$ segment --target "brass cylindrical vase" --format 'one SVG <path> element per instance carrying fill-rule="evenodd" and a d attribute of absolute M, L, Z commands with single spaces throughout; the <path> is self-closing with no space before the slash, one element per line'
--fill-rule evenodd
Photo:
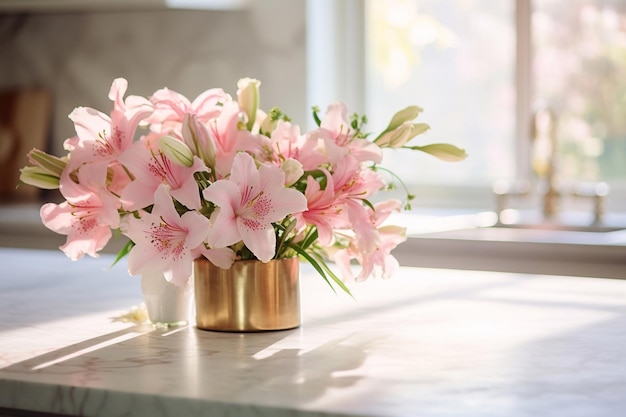
<path fill-rule="evenodd" d="M 298 258 L 286 258 L 272 260 L 266 263 L 252 260 L 235 262 L 230 269 L 221 269 L 202 257 L 194 261 L 194 275 L 196 314 L 196 324 L 198 328 L 205 330 L 240 332 L 252 332 L 290 329 L 300 326 L 299 262 Z"/>

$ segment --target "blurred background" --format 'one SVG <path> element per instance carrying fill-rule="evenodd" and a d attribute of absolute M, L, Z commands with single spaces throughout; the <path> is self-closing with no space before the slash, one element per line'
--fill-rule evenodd
<path fill-rule="evenodd" d="M 198 5 L 136 0 L 123 1 L 97 0 L 88 2 L 47 0 L 39 1 L 0 1 L 0 89 L 7 91 L 7 101 L 17 102 L 14 89 L 30 90 L 35 89 L 46 91 L 51 99 L 49 105 L 42 96 L 32 104 L 38 110 L 37 120 L 30 119 L 29 123 L 46 124 L 44 137 L 38 138 L 36 144 L 58 155 L 63 154 L 62 141 L 74 135 L 73 125 L 67 116 L 76 106 L 89 106 L 108 113 L 112 107 L 107 93 L 114 78 L 123 77 L 129 81 L 129 93 L 147 96 L 165 86 L 192 99 L 208 88 L 221 87 L 231 94 L 235 94 L 237 79 L 248 76 L 262 80 L 262 106 L 281 106 L 296 120 L 304 120 L 306 74 L 305 27 L 305 3 L 301 1 L 271 1 L 255 2 L 229 1 L 200 1 Z M 23 156 L 29 148 L 22 145 L 15 157 L 20 162 L 9 169 L 14 171 L 25 164 Z M 15 179 L 3 188 L 5 201 L 14 199 Z"/>
<path fill-rule="evenodd" d="M 238 78 L 249 76 L 261 80 L 261 108 L 280 107 L 300 126 L 312 128 L 311 105 L 324 109 L 333 100 L 345 100 L 352 111 L 368 115 L 370 131 L 382 129 L 396 110 L 413 103 L 425 108 L 419 119 L 432 127 L 418 142 L 450 142 L 465 148 L 471 156 L 463 163 L 449 164 L 411 151 L 387 154 L 385 163 L 401 176 L 409 191 L 415 195 L 414 212 L 438 215 L 524 210 L 537 212 L 545 219 L 557 213 L 577 213 L 583 224 L 622 223 L 626 209 L 626 65 L 626 3 L 622 0 L 345 0 L 177 0 L 0 0 L 0 209 L 0 222 L 11 223 L 34 207 L 34 223 L 38 223 L 36 207 L 43 197 L 30 187 L 15 188 L 17 170 L 26 163 L 24 156 L 33 145 L 60 155 L 63 141 L 74 133 L 67 115 L 78 105 L 110 111 L 107 93 L 113 78 L 124 77 L 129 80 L 129 94 L 149 95 L 165 85 L 192 99 L 206 89 L 219 86 L 234 95 Z M 557 204 L 552 213 L 546 212 L 545 204 Z"/>

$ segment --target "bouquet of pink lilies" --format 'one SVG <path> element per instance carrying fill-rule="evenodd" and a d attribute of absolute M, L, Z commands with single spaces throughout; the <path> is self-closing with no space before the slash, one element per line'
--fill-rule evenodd
<path fill-rule="evenodd" d="M 351 279 L 363 280 L 374 273 L 391 276 L 399 265 L 390 252 L 406 238 L 404 228 L 383 223 L 392 212 L 402 210 L 405 202 L 394 199 L 372 203 L 374 195 L 389 186 L 379 172 L 383 148 L 404 148 L 423 151 L 445 160 L 465 159 L 465 151 L 447 143 L 408 147 L 405 143 L 428 129 L 428 124 L 412 122 L 422 110 L 413 105 L 395 114 L 386 129 L 374 138 L 363 132 L 366 117 L 350 116 L 344 103 L 332 103 L 320 119 L 316 108 L 312 109 L 318 128 L 305 133 L 276 107 L 266 113 L 259 109 L 259 80 L 240 79 L 235 99 L 219 88 L 206 90 L 193 101 L 168 88 L 159 89 L 149 98 L 132 95 L 124 97 L 129 83 L 120 77 L 113 82 L 108 96 L 114 105 L 109 115 L 91 108 L 78 107 L 69 115 L 77 134 L 63 142 L 67 154 L 59 158 L 34 148 L 29 154 L 30 165 L 21 169 L 21 181 L 44 189 L 59 189 L 64 201 L 59 204 L 45 202 L 40 211 L 44 226 L 68 238 L 60 249 L 75 261 L 86 254 L 95 258 L 117 231 L 130 240 L 118 258 L 128 254 L 128 273 L 136 275 L 158 271 L 175 285 L 184 285 L 191 275 L 193 260 L 201 256 L 225 270 L 238 260 L 255 259 L 264 262 L 279 258 L 299 256 L 310 262 L 325 280 L 347 290 L 344 281 Z M 334 261 L 339 271 L 338 277 L 325 261 Z M 362 267 L 358 273 L 350 266 L 354 260 Z"/>

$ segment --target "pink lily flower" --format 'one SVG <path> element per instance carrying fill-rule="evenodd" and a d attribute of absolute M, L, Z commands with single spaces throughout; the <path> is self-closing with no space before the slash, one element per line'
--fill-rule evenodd
<path fill-rule="evenodd" d="M 331 135 L 326 131 L 322 129 L 318 129 L 310 132 L 306 135 L 306 139 L 302 145 L 300 150 L 298 159 L 302 164 L 305 170 L 314 170 L 321 166 L 326 166 L 333 167 L 337 165 L 340 160 L 348 154 L 348 148 L 337 145 L 330 137 Z"/>
<path fill-rule="evenodd" d="M 151 213 L 143 212 L 139 219 L 129 215 L 124 232 L 135 244 L 129 255 L 128 266 L 130 275 L 139 275 L 152 272 L 162 272 L 167 280 L 178 286 L 184 286 L 190 278 L 192 271 L 193 252 L 203 244 L 210 227 L 209 219 L 195 211 L 185 212 L 182 216 L 178 214 L 166 185 L 161 185 L 154 194 L 154 205 Z"/>
<path fill-rule="evenodd" d="M 361 252 L 352 245 L 335 253 L 332 257 L 336 263 L 344 280 L 365 281 L 369 276 L 378 275 L 385 279 L 392 277 L 397 271 L 399 267 L 398 261 L 391 253 L 398 245 L 406 240 L 405 229 L 400 227 L 392 226 L 384 226 L 378 229 L 379 237 L 379 244 L 372 252 Z M 361 266 L 361 271 L 354 277 L 352 273 L 351 264 L 351 259 L 355 259 Z"/>
<path fill-rule="evenodd" d="M 305 196 L 307 200 L 308 210 L 294 215 L 298 222 L 298 227 L 302 228 L 308 225 L 313 225 L 317 228 L 319 239 L 319 243 L 323 246 L 330 246 L 333 240 L 334 230 L 344 228 L 349 224 L 344 204 L 337 200 L 334 190 L 334 184 L 332 176 L 326 170 L 322 169 L 327 179 L 327 183 L 326 188 L 322 190 L 320 185 L 311 175 L 307 179 L 307 186 L 305 192 Z"/>
<path fill-rule="evenodd" d="M 378 227 L 382 225 L 389 217 L 392 213 L 397 212 L 401 212 L 403 205 L 401 201 L 396 199 L 389 199 L 376 203 L 374 206 L 375 210 L 370 214 L 371 223 L 374 227 Z"/>
<path fill-rule="evenodd" d="M 333 173 L 333 177 L 335 186 L 335 192 L 343 198 L 350 200 L 358 200 L 359 205 L 361 205 L 361 200 L 369 198 L 382 188 L 385 184 L 381 177 L 375 172 L 369 169 L 364 169 L 356 158 L 352 155 L 347 155 L 339 161 Z"/>
<path fill-rule="evenodd" d="M 362 169 L 361 165 L 353 155 L 346 155 L 338 164 L 333 176 L 334 184 L 334 191 L 338 199 L 345 204 L 346 216 L 348 217 L 353 229 L 357 235 L 357 239 L 361 247 L 368 251 L 372 250 L 378 243 L 378 236 L 372 228 L 370 220 L 370 209 L 364 206 L 363 201 L 370 198 L 379 190 L 383 187 L 384 183 L 379 175 L 371 170 L 367 169 Z"/>
<path fill-rule="evenodd" d="M 332 148 L 337 147 L 344 152 L 348 152 L 360 162 L 365 162 L 370 161 L 379 164 L 382 160 L 382 150 L 375 144 L 366 139 L 353 137 L 355 133 L 353 130 L 348 119 L 348 109 L 345 103 L 341 102 L 336 102 L 329 105 L 327 111 L 323 117 L 319 128 L 309 133 L 311 137 L 322 139 L 326 142 L 326 147 L 329 148 L 329 156 L 336 155 L 341 158 L 343 155 L 332 151 Z M 334 164 L 336 161 L 331 160 Z"/>
<path fill-rule="evenodd" d="M 402 204 L 399 200 L 391 199 L 375 204 L 375 210 L 373 211 L 368 207 L 362 207 L 358 214 L 358 220 L 353 220 L 353 229 L 355 233 L 355 237 L 353 240 L 353 244 L 360 252 L 369 253 L 380 249 L 380 246 L 384 244 L 381 240 L 380 227 L 392 212 L 398 212 L 402 209 Z M 351 216 L 355 217 L 354 211 Z"/>
<path fill-rule="evenodd" d="M 270 149 L 272 150 L 272 154 L 268 154 L 266 160 L 280 166 L 281 162 L 287 159 L 292 159 L 299 160 L 300 148 L 303 143 L 304 139 L 301 135 L 299 126 L 281 120 L 276 123 L 276 128 L 271 132 L 270 143 Z"/>
<path fill-rule="evenodd" d="M 173 197 L 188 208 L 194 210 L 200 210 L 201 204 L 198 185 L 194 178 L 194 173 L 208 170 L 205 164 L 196 155 L 191 167 L 182 166 L 171 161 L 157 149 L 150 145 L 149 140 L 143 140 L 136 143 L 119 158 L 120 162 L 131 172 L 135 179 L 122 191 L 121 198 L 125 209 L 131 211 L 144 208 L 152 204 L 155 192 L 161 184 L 168 184 L 172 198 Z"/>
<path fill-rule="evenodd" d="M 215 88 L 207 90 L 195 98 L 192 103 L 187 97 L 166 87 L 155 92 L 151 97 L 151 101 L 155 108 L 153 115 L 146 120 L 150 123 L 150 127 L 153 132 L 164 135 L 170 135 L 182 137 L 182 125 L 187 115 L 193 115 L 200 121 L 204 123 L 219 116 L 222 111 L 221 104 L 231 101 L 233 99 L 220 88 Z"/>
<path fill-rule="evenodd" d="M 124 78 L 119 78 L 113 81 L 108 97 L 115 103 L 110 117 L 103 113 L 91 108 L 83 107 L 77 107 L 68 117 L 74 122 L 77 138 L 67 139 L 65 146 L 70 150 L 75 163 L 99 161 L 100 160 L 113 161 L 131 146 L 138 123 L 152 113 L 153 107 L 147 99 L 137 96 L 130 96 L 124 101 L 123 97 L 126 91 L 128 84 Z"/>
<path fill-rule="evenodd" d="M 215 168 L 218 178 L 223 178 L 230 172 L 236 155 L 240 152 L 250 152 L 257 155 L 270 143 L 266 136 L 257 134 L 253 134 L 246 130 L 240 128 L 241 120 L 241 114 L 239 106 L 236 102 L 229 102 L 224 104 L 222 113 L 216 118 L 209 121 L 208 128 L 216 148 L 216 163 Z"/>
<path fill-rule="evenodd" d="M 361 281 L 378 272 L 384 278 L 390 278 L 397 270 L 399 265 L 396 259 L 391 253 L 393 249 L 406 240 L 406 229 L 401 227 L 382 224 L 392 212 L 401 210 L 402 204 L 399 200 L 391 199 L 376 204 L 373 210 L 367 208 L 369 220 L 369 226 L 371 233 L 375 234 L 375 247 L 361 243 L 359 234 L 355 232 L 353 236 L 346 234 L 349 244 L 347 248 L 340 250 L 333 254 L 333 258 L 337 263 L 343 277 L 352 278 L 350 259 L 356 259 L 363 268 L 354 279 Z M 368 227 L 363 222 L 362 227 Z"/>
<path fill-rule="evenodd" d="M 301 212 L 307 210 L 307 201 L 303 194 L 294 189 L 284 187 L 284 172 L 274 165 L 264 164 L 257 168 L 252 157 L 245 153 L 238 153 L 234 159 L 230 177 L 215 182 L 203 191 L 204 198 L 219 207 L 211 218 L 213 224 L 207 240 L 210 246 L 214 248 L 226 247 L 242 241 L 260 261 L 267 262 L 275 256 L 276 237 L 271 223 L 280 221 L 290 214 Z"/>
<path fill-rule="evenodd" d="M 104 186 L 106 179 L 107 163 L 94 163 L 81 166 L 76 175 L 79 183 L 75 183 L 69 176 L 70 169 L 65 169 L 61 177 L 59 189 L 66 200 L 59 204 L 48 203 L 43 205 L 40 212 L 43 224 L 52 231 L 67 236 L 66 243 L 59 248 L 71 259 L 76 260 L 81 258 L 86 254 L 93 257 L 98 257 L 97 252 L 104 248 L 112 236 L 111 229 L 119 227 L 118 202 L 117 198 L 106 190 Z"/>

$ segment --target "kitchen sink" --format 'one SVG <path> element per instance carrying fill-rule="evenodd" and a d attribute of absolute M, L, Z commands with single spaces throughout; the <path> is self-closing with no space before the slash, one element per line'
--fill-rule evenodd
<path fill-rule="evenodd" d="M 560 224 L 548 222 L 543 222 L 539 223 L 530 224 L 526 223 L 502 224 L 498 223 L 489 227 L 508 229 L 514 229 L 538 231 L 572 232 L 599 233 L 605 233 L 618 231 L 626 229 L 626 226 L 613 226 L 598 224 L 585 225 L 565 224 Z"/>
<path fill-rule="evenodd" d="M 401 264 L 407 265 L 461 269 L 490 270 L 515 272 L 626 279 L 626 224 L 621 221 L 602 224 L 587 224 L 583 221 L 559 222 L 540 221 L 536 222 L 519 222 L 508 224 L 497 223 L 497 217 L 482 213 L 465 217 L 453 216 L 450 222 L 440 221 L 443 228 L 439 230 L 427 229 L 419 230 L 418 224 L 433 225 L 432 219 L 414 219 L 416 226 L 409 228 L 409 239 L 394 252 Z"/>

